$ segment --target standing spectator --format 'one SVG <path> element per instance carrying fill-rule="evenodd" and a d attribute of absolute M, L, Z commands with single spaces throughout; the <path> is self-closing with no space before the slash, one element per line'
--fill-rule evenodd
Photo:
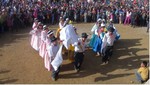
<path fill-rule="evenodd" d="M 85 10 L 84 15 L 84 22 L 87 22 L 87 10 Z"/>
<path fill-rule="evenodd" d="M 12 31 L 13 21 L 13 20 L 11 16 L 7 16 L 7 26 L 9 31 Z"/>
<path fill-rule="evenodd" d="M 124 23 L 125 24 L 130 24 L 131 16 L 131 11 L 128 9 L 126 13 L 126 17 Z"/>

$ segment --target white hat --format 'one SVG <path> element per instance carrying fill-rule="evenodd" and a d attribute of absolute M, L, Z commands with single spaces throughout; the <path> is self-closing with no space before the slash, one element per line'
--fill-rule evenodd
<path fill-rule="evenodd" d="M 47 29 L 47 25 L 44 25 L 43 28 L 43 30 L 46 30 Z"/>
<path fill-rule="evenodd" d="M 105 21 L 105 19 L 102 19 L 102 21 Z"/>
<path fill-rule="evenodd" d="M 103 23 L 101 23 L 101 27 L 105 26 L 105 24 Z"/>
<path fill-rule="evenodd" d="M 111 22 L 114 20 L 110 19 L 110 23 Z"/>
<path fill-rule="evenodd" d="M 43 23 L 39 22 L 38 21 L 38 25 L 41 25 Z"/>
<path fill-rule="evenodd" d="M 61 20 L 63 17 L 60 17 Z"/>
<path fill-rule="evenodd" d="M 70 20 L 68 19 L 70 18 L 66 18 L 66 21 Z"/>
<path fill-rule="evenodd" d="M 47 26 L 48 25 L 44 25 L 43 28 L 46 28 Z"/>
<path fill-rule="evenodd" d="M 101 18 L 100 18 L 96 21 L 99 22 L 101 21 Z"/>

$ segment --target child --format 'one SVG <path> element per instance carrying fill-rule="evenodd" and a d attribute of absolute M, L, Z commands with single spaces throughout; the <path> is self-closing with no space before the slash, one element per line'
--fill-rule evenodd
<path fill-rule="evenodd" d="M 49 52 L 48 48 L 50 47 L 51 43 L 51 42 L 50 38 L 54 37 L 54 32 L 51 30 L 50 29 L 47 33 L 46 42 L 46 52 L 44 56 L 44 62 L 45 68 L 49 71 L 53 70 L 52 69 L 52 65 L 51 67 L 49 58 L 50 57 L 48 53 Z"/>
<path fill-rule="evenodd" d="M 144 60 L 141 64 L 141 66 L 135 74 L 136 75 L 136 79 L 141 83 L 146 82 L 148 80 L 149 74 L 149 69 L 147 67 L 147 62 L 145 61 Z"/>
<path fill-rule="evenodd" d="M 75 49 L 73 50 L 75 50 L 74 57 L 74 67 L 76 72 L 79 72 L 84 59 L 84 56 L 85 48 L 87 45 L 87 39 L 88 35 L 86 33 L 82 33 L 82 38 L 80 38 L 77 40 L 79 41 L 74 44 Z"/>
<path fill-rule="evenodd" d="M 41 32 L 41 43 L 39 49 L 39 55 L 43 58 L 45 54 L 46 50 L 46 38 L 48 30 L 47 26 L 45 25 L 44 24 L 43 29 Z"/>
<path fill-rule="evenodd" d="M 112 27 L 111 26 L 108 30 L 108 31 L 104 36 L 102 40 L 102 46 L 101 51 L 103 55 L 102 60 L 103 64 L 109 63 L 108 62 L 109 60 L 112 55 L 113 51 L 113 47 L 116 35 L 114 32 L 115 29 Z"/>
<path fill-rule="evenodd" d="M 57 42 L 57 38 L 53 37 L 51 37 L 50 40 L 51 40 L 51 44 L 48 48 L 48 51 L 50 52 L 48 52 L 50 63 L 54 60 L 59 49 L 59 46 Z M 54 68 L 52 68 L 52 72 L 51 76 L 53 81 L 56 81 L 56 78 L 58 78 L 59 70 L 60 72 L 60 66 L 55 72 Z"/>

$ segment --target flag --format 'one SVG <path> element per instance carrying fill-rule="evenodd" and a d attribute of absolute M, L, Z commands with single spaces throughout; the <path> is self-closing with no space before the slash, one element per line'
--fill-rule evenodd
<path fill-rule="evenodd" d="M 70 45 L 76 43 L 74 42 L 78 42 L 78 35 L 76 34 L 74 29 L 72 25 L 70 24 L 71 25 L 67 25 L 63 28 L 62 29 L 60 32 L 60 40 L 64 41 L 63 42 L 63 46 L 64 45 L 66 49 L 68 49 Z"/>

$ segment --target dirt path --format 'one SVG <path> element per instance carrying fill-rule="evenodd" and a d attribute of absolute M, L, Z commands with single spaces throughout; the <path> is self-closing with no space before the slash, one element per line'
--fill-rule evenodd
<path fill-rule="evenodd" d="M 43 59 L 39 56 L 37 52 L 31 48 L 29 40 L 30 40 L 30 37 L 28 33 L 29 33 L 30 29 L 23 29 L 21 30 L 17 33 L 8 33 L 0 34 L 0 83 L 8 83 L 35 84 L 39 83 L 40 84 L 46 84 L 55 83 L 59 84 L 64 83 L 72 84 L 85 83 L 89 84 L 93 83 L 104 84 L 121 84 L 123 83 L 128 84 L 132 83 L 130 81 L 135 79 L 134 73 L 135 71 L 139 66 L 141 61 L 144 60 L 148 60 L 149 58 L 149 44 L 149 36 L 146 32 L 146 28 L 134 28 L 134 29 L 129 26 L 119 25 L 115 25 L 121 35 L 121 39 L 115 43 L 114 52 L 114 53 L 110 62 L 108 65 L 101 65 L 101 58 L 99 57 L 95 57 L 95 53 L 90 50 L 87 51 L 84 61 L 82 71 L 79 73 L 75 73 L 72 65 L 68 60 L 64 60 L 63 65 L 61 69 L 60 75 L 58 80 L 54 82 L 50 79 L 50 75 L 51 73 L 47 71 L 44 67 L 44 63 Z M 93 23 L 83 24 L 76 24 L 74 25 L 78 28 L 77 30 L 79 34 L 79 35 L 83 32 L 87 32 L 90 36 L 90 31 L 93 25 Z M 51 29 L 55 29 L 59 27 L 57 26 L 52 26 Z"/>

